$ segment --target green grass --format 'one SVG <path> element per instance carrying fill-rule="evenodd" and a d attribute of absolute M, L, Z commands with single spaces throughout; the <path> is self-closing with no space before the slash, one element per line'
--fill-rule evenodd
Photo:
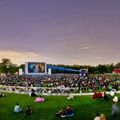
<path fill-rule="evenodd" d="M 12 94 L 6 94 L 6 97 L 2 98 L 0 98 L 0 120 L 66 120 L 69 118 L 60 118 L 56 117 L 55 113 L 62 108 L 67 106 L 69 103 L 73 108 L 74 114 L 75 114 L 73 118 L 71 118 L 69 119 L 76 120 L 93 120 L 94 117 L 96 112 L 103 113 L 106 115 L 108 120 L 111 120 L 111 111 L 112 103 L 112 99 L 111 97 L 108 101 L 100 100 L 101 99 L 94 100 L 90 97 L 92 96 L 77 96 L 76 95 L 75 100 L 67 100 L 67 97 L 65 96 L 42 96 L 45 98 L 45 102 L 43 103 L 36 103 L 34 102 L 35 98 L 29 97 L 28 95 Z M 31 116 L 24 116 L 24 111 L 27 105 L 29 105 L 31 106 L 33 111 L 33 115 Z M 23 112 L 17 114 L 13 112 L 14 106 L 18 101 L 23 110 Z M 120 106 L 120 103 L 118 103 L 119 104 Z"/>

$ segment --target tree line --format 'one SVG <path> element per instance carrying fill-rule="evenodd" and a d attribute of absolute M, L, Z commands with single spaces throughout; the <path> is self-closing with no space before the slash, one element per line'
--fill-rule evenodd
<path fill-rule="evenodd" d="M 88 73 L 91 74 L 99 74 L 108 73 L 112 73 L 113 69 L 116 68 L 120 68 L 120 62 L 116 63 L 118 64 L 112 64 L 114 63 L 108 64 L 103 64 L 105 65 L 100 64 L 96 66 L 84 65 L 76 65 L 78 64 L 74 65 L 69 65 L 59 64 L 57 65 L 53 64 L 49 64 L 51 65 L 61 67 L 72 69 L 77 70 L 84 69 L 88 69 Z M 3 58 L 1 59 L 0 68 L 0 73 L 10 74 L 14 74 L 19 71 L 19 68 L 22 68 L 24 72 L 25 68 L 25 64 L 22 64 L 18 66 L 17 64 L 12 63 L 10 59 L 8 58 Z M 55 70 L 54 73 L 59 73 L 63 71 L 59 71 Z"/>

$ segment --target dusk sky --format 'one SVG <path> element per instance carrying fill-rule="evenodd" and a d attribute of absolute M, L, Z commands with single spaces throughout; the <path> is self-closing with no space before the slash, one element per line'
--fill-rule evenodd
<path fill-rule="evenodd" d="M 90 65 L 107 64 L 120 62 L 120 0 L 0 0 L 0 59 L 5 58 L 5 57 L 10 58 L 13 63 L 20 64 L 29 61 L 36 61 L 49 63 L 54 64 L 69 64 Z"/>

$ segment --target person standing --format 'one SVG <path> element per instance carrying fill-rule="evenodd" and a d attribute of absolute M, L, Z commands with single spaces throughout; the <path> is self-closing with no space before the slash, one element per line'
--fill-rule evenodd
<path fill-rule="evenodd" d="M 119 117 L 119 107 L 118 107 L 116 102 L 113 102 L 112 109 L 112 117 L 116 119 Z"/>

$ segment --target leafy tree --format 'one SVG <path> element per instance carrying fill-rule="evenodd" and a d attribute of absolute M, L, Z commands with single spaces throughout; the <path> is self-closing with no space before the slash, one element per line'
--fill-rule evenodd
<path fill-rule="evenodd" d="M 22 72 L 25 72 L 25 64 L 22 64 L 18 67 L 20 68 L 24 71 Z"/>
<path fill-rule="evenodd" d="M 8 74 L 6 73 L 14 74 L 18 69 L 17 65 L 13 64 L 10 59 L 6 58 L 4 58 L 0 61 L 2 61 L 0 64 L 0 72 L 3 73 Z"/>
<path fill-rule="evenodd" d="M 115 66 L 116 68 L 120 68 L 120 62 L 118 62 Z"/>

